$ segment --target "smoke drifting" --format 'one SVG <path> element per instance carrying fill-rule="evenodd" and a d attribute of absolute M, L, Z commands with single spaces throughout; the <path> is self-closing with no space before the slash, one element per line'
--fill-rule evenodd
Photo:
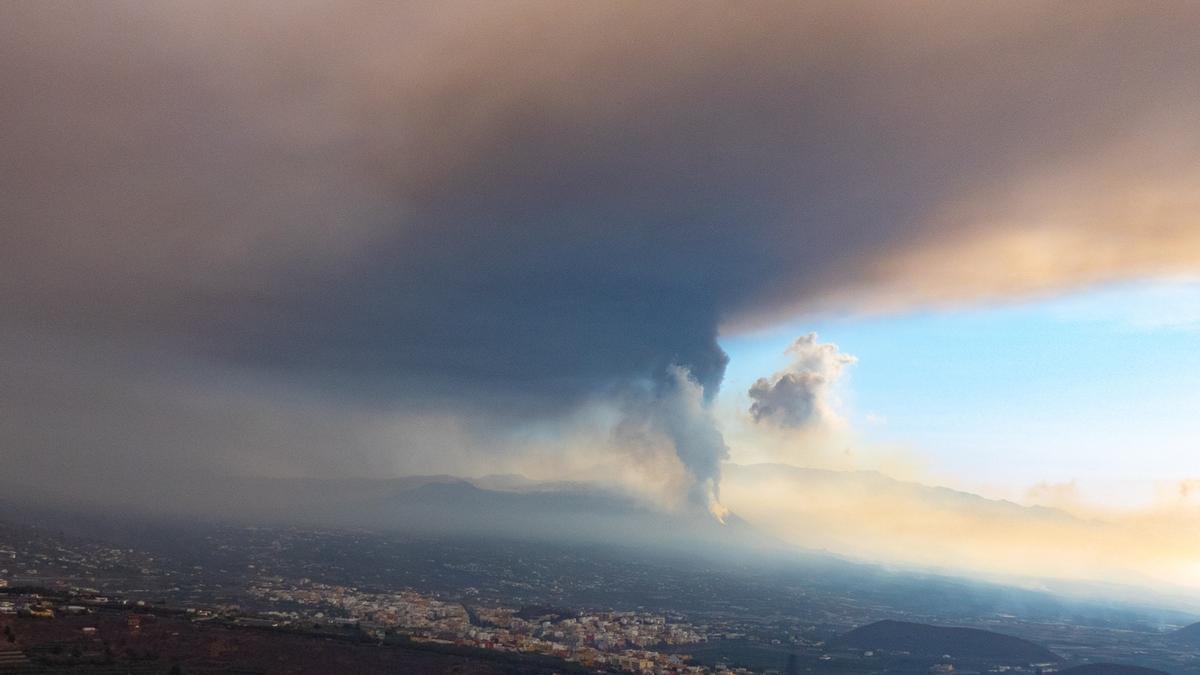
<path fill-rule="evenodd" d="M 472 442 L 562 420 L 600 399 L 617 407 L 628 390 L 658 381 L 659 431 L 670 435 L 706 500 L 716 504 L 722 444 L 698 391 L 714 396 L 727 363 L 717 335 L 807 307 L 891 306 L 1016 294 L 1199 267 L 1196 64 L 1200 59 L 1200 7 L 1180 3 L 1146 12 L 1129 4 L 889 4 L 842 2 L 742 6 L 686 3 L 207 2 L 78 4 L 17 1 L 0 7 L 0 183 L 0 334 L 0 380 L 39 383 L 5 389 L 6 406 L 24 411 L 1 426 L 9 477 L 52 474 L 85 485 L 96 454 L 128 457 L 126 475 L 147 463 L 184 484 L 204 465 L 214 474 L 245 470 L 243 458 L 274 450 L 254 467 L 285 465 L 320 473 L 373 470 L 381 454 L 437 465 L 456 443 L 415 426 L 400 440 L 339 429 L 390 428 L 393 411 L 419 407 L 422 419 L 459 419 Z M 804 424 L 807 383 L 800 376 L 767 382 L 759 416 L 764 423 Z M 270 390 L 269 400 L 302 401 L 297 410 L 246 422 L 231 390 Z M 107 404 L 95 415 L 74 415 L 44 391 L 85 391 Z M 326 450 L 308 446 L 294 420 L 336 416 Z M 86 362 L 112 352 L 120 366 L 96 376 Z M 210 382 L 220 372 L 237 388 Z"/>
<path fill-rule="evenodd" d="M 797 339 L 786 351 L 793 358 L 788 367 L 768 378 L 759 378 L 749 389 L 749 397 L 753 400 L 749 412 L 756 423 L 768 423 L 787 428 L 798 428 L 834 421 L 838 417 L 827 399 L 831 388 L 841 376 L 845 367 L 856 362 L 855 357 L 840 352 L 835 343 L 818 343 L 816 333 L 810 333 Z"/>
<path fill-rule="evenodd" d="M 645 455 L 659 453 L 664 440 L 688 473 L 688 498 L 691 503 L 704 508 L 722 522 L 729 511 L 720 503 L 721 463 L 729 458 L 729 451 L 711 411 L 702 386 L 682 366 L 671 366 L 657 385 L 644 387 L 627 396 L 624 417 L 616 429 L 616 442 L 622 446 L 639 448 Z"/>
<path fill-rule="evenodd" d="M 728 512 L 720 502 L 719 486 L 722 462 L 729 458 L 729 451 L 710 411 L 706 406 L 703 390 L 684 368 L 676 366 L 671 369 L 666 391 L 661 398 L 658 407 L 658 420 L 673 442 L 678 455 L 695 479 L 693 494 L 717 519 L 723 521 Z"/>

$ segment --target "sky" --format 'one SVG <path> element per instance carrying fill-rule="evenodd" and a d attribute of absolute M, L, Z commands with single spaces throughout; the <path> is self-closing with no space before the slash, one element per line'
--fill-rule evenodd
<path fill-rule="evenodd" d="M 8 2 L 0 10 L 0 403 L 1 478 L 32 493 L 104 504 L 119 494 L 168 501 L 174 489 L 202 496 L 231 477 L 381 477 L 420 473 L 517 473 L 619 485 L 666 509 L 699 509 L 723 520 L 732 508 L 721 494 L 730 465 L 769 461 L 842 470 L 871 467 L 898 477 L 1072 509 L 1159 509 L 1162 494 L 1188 494 L 1199 473 L 1194 457 L 1196 275 L 1200 273 L 1199 7 L 1187 3 L 1069 2 L 750 3 L 350 2 L 252 2 L 105 3 Z M 768 516 L 800 502 L 740 505 Z M 1172 570 L 1189 554 L 1163 545 Z"/>
<path fill-rule="evenodd" d="M 1075 483 L 1091 500 L 1130 506 L 1151 497 L 1154 483 L 1200 475 L 1200 419 L 1193 414 L 1200 406 L 1200 285 L 1194 280 L 1172 279 L 1119 284 L 1044 298 L 962 308 L 848 317 L 806 317 L 761 331 L 721 339 L 731 359 L 725 385 L 739 408 L 745 405 L 743 393 L 761 373 L 777 368 L 787 344 L 798 334 L 811 330 L 859 359 L 841 385 L 844 411 L 864 447 L 905 448 L 917 463 L 946 483 L 970 486 L 1005 497 L 1026 498 L 1021 492 L 1039 483 Z"/>

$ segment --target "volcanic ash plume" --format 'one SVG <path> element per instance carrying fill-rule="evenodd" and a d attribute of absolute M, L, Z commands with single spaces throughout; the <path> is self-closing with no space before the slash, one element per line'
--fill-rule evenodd
<path fill-rule="evenodd" d="M 729 511 L 720 501 L 721 463 L 729 457 L 729 450 L 710 410 L 705 390 L 684 366 L 672 365 L 651 391 L 643 391 L 629 398 L 625 416 L 616 432 L 623 445 L 664 448 L 669 445 L 687 472 L 689 481 L 687 496 L 689 503 L 702 506 L 722 524 Z"/>

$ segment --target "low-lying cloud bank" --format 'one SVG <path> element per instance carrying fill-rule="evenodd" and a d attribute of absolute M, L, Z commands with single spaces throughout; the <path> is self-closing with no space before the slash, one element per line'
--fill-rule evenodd
<path fill-rule="evenodd" d="M 895 480 L 881 473 L 808 469 L 776 464 L 727 465 L 724 491 L 727 505 L 757 528 L 798 546 L 824 549 L 845 555 L 925 569 L 932 568 L 1025 583 L 1087 581 L 1176 592 L 1194 607 L 1200 600 L 1200 540 L 1188 535 L 1200 518 L 1200 505 L 1162 502 L 1140 510 L 1079 512 L 1075 514 L 1053 508 L 1024 506 L 951 489 Z"/>

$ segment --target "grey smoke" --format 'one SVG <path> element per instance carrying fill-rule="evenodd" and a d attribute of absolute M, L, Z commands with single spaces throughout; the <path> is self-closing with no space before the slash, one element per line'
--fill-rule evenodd
<path fill-rule="evenodd" d="M 835 344 L 818 342 L 817 333 L 810 333 L 795 340 L 786 352 L 792 359 L 787 367 L 769 377 L 758 378 L 748 391 L 752 402 L 749 412 L 757 423 L 768 423 L 787 428 L 798 428 L 816 425 L 829 420 L 834 414 L 828 400 L 831 389 L 841 376 L 845 367 L 856 362 L 856 358 L 841 352 Z"/>
<path fill-rule="evenodd" d="M 624 416 L 616 430 L 618 443 L 625 446 L 652 452 L 659 437 L 665 440 L 689 474 L 688 500 L 694 505 L 707 509 L 722 521 L 727 511 L 720 501 L 721 464 L 729 458 L 729 450 L 715 420 L 703 388 L 683 366 L 671 366 L 658 383 L 636 389 L 626 394 Z"/>
<path fill-rule="evenodd" d="M 676 366 L 671 369 L 668 391 L 660 398 L 658 414 L 664 429 L 673 441 L 677 455 L 694 477 L 693 498 L 699 501 L 719 519 L 723 521 L 726 511 L 720 500 L 719 490 L 721 463 L 729 457 L 729 450 L 706 403 L 703 390 L 684 368 Z"/>

